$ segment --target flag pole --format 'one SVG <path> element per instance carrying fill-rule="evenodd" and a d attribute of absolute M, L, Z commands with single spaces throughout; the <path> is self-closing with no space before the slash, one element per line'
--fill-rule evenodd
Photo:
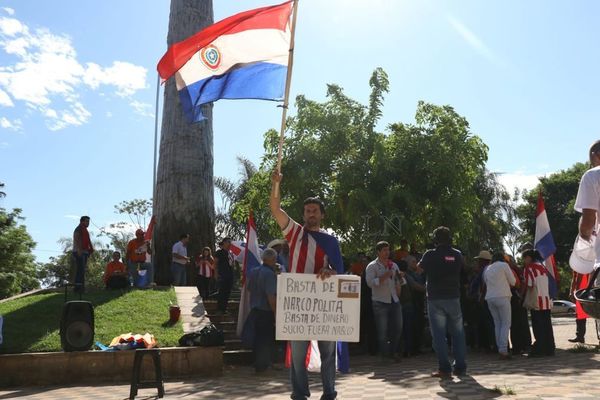
<path fill-rule="evenodd" d="M 157 73 L 156 95 L 155 106 L 155 118 L 154 141 L 154 147 L 153 170 L 153 184 L 152 197 L 154 202 L 156 195 L 157 166 L 157 162 L 158 126 L 158 114 L 159 102 L 160 80 L 160 75 Z"/>
<path fill-rule="evenodd" d="M 278 149 L 277 164 L 277 172 L 281 174 L 282 153 L 285 131 L 287 112 L 289 101 L 289 95 L 291 83 L 294 54 L 295 34 L 298 5 L 298 0 L 293 0 L 293 14 L 291 28 L 291 32 L 290 45 L 288 57 L 288 65 L 284 97 L 282 108 L 282 114 Z M 275 193 L 279 196 L 279 188 L 277 184 Z"/>

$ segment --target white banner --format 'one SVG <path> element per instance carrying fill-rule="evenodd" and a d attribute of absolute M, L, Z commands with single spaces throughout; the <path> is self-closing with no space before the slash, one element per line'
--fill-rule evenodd
<path fill-rule="evenodd" d="M 317 340 L 355 342 L 359 342 L 360 310 L 360 277 L 352 275 L 335 275 L 325 280 L 321 280 L 317 275 L 311 274 L 282 273 L 278 276 L 277 289 L 276 340 Z"/>

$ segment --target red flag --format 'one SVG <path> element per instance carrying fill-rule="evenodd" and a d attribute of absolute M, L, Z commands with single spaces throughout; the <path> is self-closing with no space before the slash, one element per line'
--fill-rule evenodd
<path fill-rule="evenodd" d="M 153 231 L 155 224 L 155 218 L 156 217 L 152 216 L 147 229 L 146 230 L 144 237 L 144 240 L 148 241 L 152 240 Z"/>

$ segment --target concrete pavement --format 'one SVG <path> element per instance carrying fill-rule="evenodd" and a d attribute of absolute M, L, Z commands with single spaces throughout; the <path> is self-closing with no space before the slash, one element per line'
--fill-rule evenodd
<path fill-rule="evenodd" d="M 437 366 L 433 353 L 403 360 L 398 364 L 381 365 L 376 358 L 367 356 L 352 357 L 351 362 L 352 373 L 338 376 L 336 385 L 341 400 L 413 399 L 520 399 L 525 400 L 600 399 L 600 352 L 573 352 L 566 350 L 573 347 L 566 339 L 574 336 L 575 324 L 573 318 L 558 318 L 553 321 L 558 352 L 555 357 L 528 359 L 520 356 L 508 361 L 500 361 L 496 356 L 476 353 L 468 354 L 469 376 L 451 381 L 441 381 L 429 377 L 429 373 Z M 265 376 L 257 376 L 251 367 L 227 367 L 222 378 L 204 378 L 200 376 L 190 381 L 165 382 L 166 399 L 231 399 L 235 400 L 258 399 L 289 399 L 288 370 L 275 371 Z M 0 399 L 24 398 L 45 400 L 56 399 L 126 399 L 129 394 L 129 385 L 111 386 L 82 386 L 35 388 L 0 389 Z M 318 399 L 321 394 L 319 374 L 310 374 L 312 398 Z M 587 342 L 598 344 L 593 320 L 588 320 Z M 137 399 L 156 398 L 156 389 L 141 389 Z"/>

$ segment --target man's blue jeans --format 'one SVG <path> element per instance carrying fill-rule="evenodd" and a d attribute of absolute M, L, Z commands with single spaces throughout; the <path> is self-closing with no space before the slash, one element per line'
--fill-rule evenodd
<path fill-rule="evenodd" d="M 75 285 L 76 285 L 74 290 L 77 292 L 84 292 L 86 266 L 89 254 L 84 252 L 80 255 L 77 254 L 77 252 L 73 251 L 73 255 L 75 262 L 76 269 L 75 272 Z"/>
<path fill-rule="evenodd" d="M 452 341 L 452 349 L 455 361 L 454 367 L 454 371 L 462 373 L 466 372 L 467 367 L 465 358 L 466 348 L 462 315 L 459 298 L 451 299 L 428 300 L 428 313 L 433 344 L 434 349 L 437 354 L 440 372 L 448 373 L 452 372 L 452 366 L 449 360 L 448 351 L 448 345 L 445 334 L 449 333 Z"/>
<path fill-rule="evenodd" d="M 402 307 L 400 303 L 385 303 L 373 300 L 372 304 L 377 333 L 379 352 L 382 357 L 393 357 L 398 350 L 402 333 L 403 318 L 402 317 Z"/>
<path fill-rule="evenodd" d="M 255 358 L 255 370 L 259 372 L 267 369 L 272 363 L 275 352 L 275 317 L 273 312 L 255 308 L 251 311 L 256 319 L 254 320 L 255 332 L 254 350 Z"/>
<path fill-rule="evenodd" d="M 310 397 L 310 393 L 308 381 L 308 374 L 305 363 L 307 351 L 310 341 L 291 341 L 291 356 L 292 360 L 290 374 L 292 389 L 291 399 L 296 400 L 304 400 Z M 336 398 L 335 383 L 336 367 L 335 363 L 336 351 L 336 342 L 330 341 L 319 341 L 318 344 L 321 360 L 321 376 L 323 388 L 323 394 L 320 400 L 332 400 Z"/>
<path fill-rule="evenodd" d="M 184 264 L 177 263 L 172 261 L 171 270 L 173 278 L 173 286 L 185 286 L 186 284 L 186 269 Z"/>

